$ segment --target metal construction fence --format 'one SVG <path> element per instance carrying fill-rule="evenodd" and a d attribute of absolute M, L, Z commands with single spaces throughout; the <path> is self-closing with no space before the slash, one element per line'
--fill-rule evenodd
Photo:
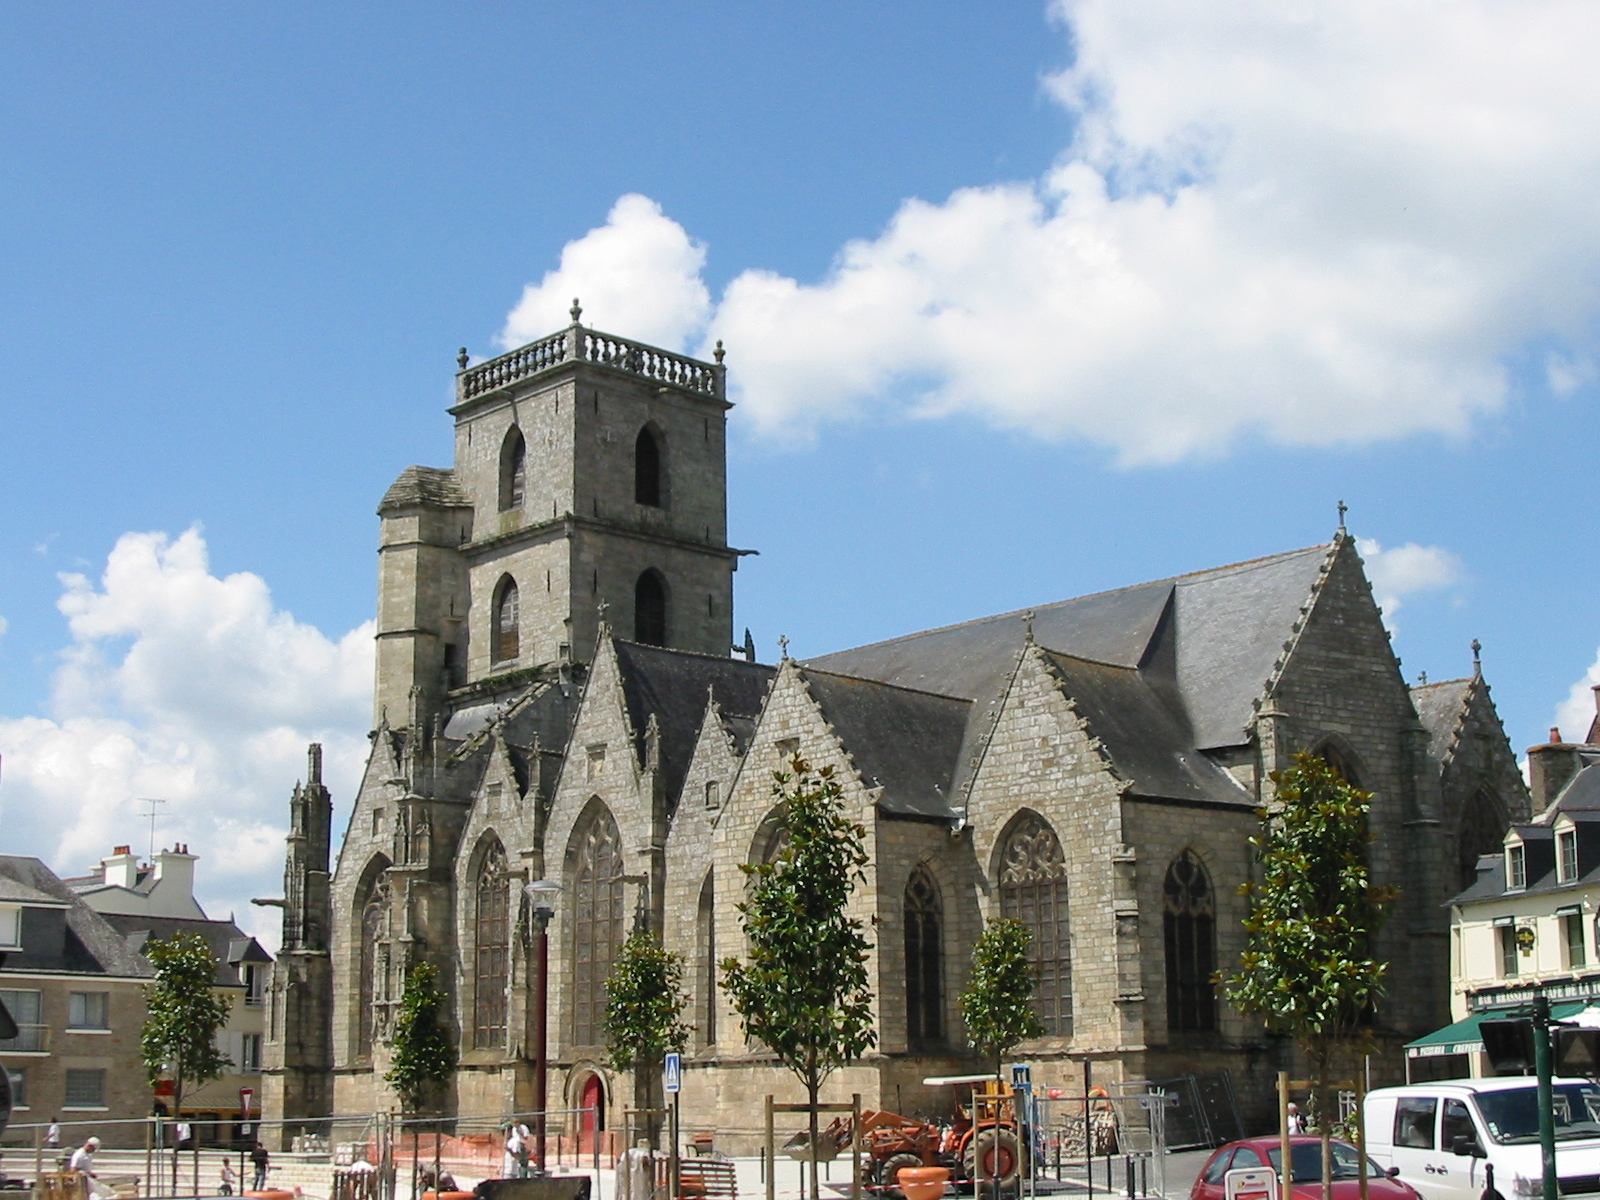
<path fill-rule="evenodd" d="M 453 1178 L 467 1188 L 481 1179 L 526 1175 L 538 1168 L 537 1112 L 509 1113 L 487 1117 L 431 1118 L 379 1112 L 271 1122 L 160 1117 L 11 1123 L 0 1143 L 0 1196 L 19 1186 L 41 1200 L 85 1200 L 95 1194 L 105 1198 L 237 1195 L 249 1190 L 282 1190 L 330 1200 L 409 1200 Z M 551 1169 L 612 1169 L 626 1147 L 620 1132 L 594 1128 L 594 1110 L 560 1109 L 545 1112 L 544 1166 Z M 99 1139 L 90 1177 L 69 1171 L 71 1156 L 91 1138 Z M 258 1171 L 257 1146 L 266 1152 L 265 1171 Z"/>

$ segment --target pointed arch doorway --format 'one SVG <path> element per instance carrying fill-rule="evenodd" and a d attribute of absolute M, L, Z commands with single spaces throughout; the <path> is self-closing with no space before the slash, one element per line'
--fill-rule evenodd
<path fill-rule="evenodd" d="M 605 1129 L 605 1091 L 602 1079 L 597 1073 L 590 1073 L 585 1077 L 579 1090 L 580 1126 L 581 1132 L 580 1153 L 598 1153 L 598 1141 Z"/>

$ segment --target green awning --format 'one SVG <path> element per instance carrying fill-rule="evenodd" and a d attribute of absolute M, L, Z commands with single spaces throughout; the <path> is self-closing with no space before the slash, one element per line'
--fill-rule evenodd
<path fill-rule="evenodd" d="M 1481 1051 L 1483 1047 L 1479 1026 L 1482 1021 L 1489 1019 L 1499 1019 L 1512 1015 L 1512 1010 L 1500 1011 L 1489 1010 L 1468 1017 L 1406 1044 L 1407 1057 L 1422 1058 L 1471 1053 Z M 1570 1017 L 1588 1007 L 1587 1001 L 1551 1005 L 1552 1019 L 1564 1019 Z"/>

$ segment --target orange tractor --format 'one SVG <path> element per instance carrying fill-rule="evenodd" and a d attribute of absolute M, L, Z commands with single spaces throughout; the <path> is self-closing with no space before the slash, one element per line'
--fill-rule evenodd
<path fill-rule="evenodd" d="M 924 1086 L 955 1086 L 958 1090 L 954 1118 L 937 1124 L 882 1111 L 865 1109 L 861 1115 L 861 1141 L 864 1178 L 884 1196 L 901 1197 L 896 1178 L 903 1167 L 948 1166 L 953 1183 L 968 1185 L 998 1179 L 1002 1190 L 1016 1193 L 1020 1172 L 1022 1139 L 1018 1128 L 1011 1087 L 988 1074 L 925 1078 Z M 847 1116 L 834 1121 L 818 1138 L 826 1158 L 849 1149 L 852 1139 L 852 1120 Z M 784 1149 L 795 1157 L 804 1157 L 807 1138 L 802 1131 Z M 960 1101 L 963 1087 L 971 1092 L 964 1108 Z"/>

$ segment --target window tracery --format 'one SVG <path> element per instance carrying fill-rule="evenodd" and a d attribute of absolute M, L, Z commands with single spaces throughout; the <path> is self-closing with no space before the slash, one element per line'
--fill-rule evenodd
<path fill-rule="evenodd" d="M 926 869 L 919 867 L 908 881 L 904 898 L 904 926 L 907 1029 L 908 1040 L 913 1049 L 939 1043 L 943 1038 L 943 902 L 937 883 Z"/>
<path fill-rule="evenodd" d="M 602 807 L 590 817 L 580 837 L 574 889 L 573 948 L 573 1040 L 576 1045 L 589 1046 L 601 1044 L 607 984 L 625 933 L 625 906 L 620 836 L 611 813 Z"/>
<path fill-rule="evenodd" d="M 508 966 L 511 941 L 509 911 L 509 876 L 504 848 L 497 840 L 484 855 L 477 876 L 474 934 L 475 946 L 474 1035 L 476 1048 L 492 1048 L 504 1046 L 506 1038 Z"/>
<path fill-rule="evenodd" d="M 1215 999 L 1212 975 L 1215 969 L 1215 904 L 1213 890 L 1204 865 L 1192 851 L 1186 848 L 1169 866 L 1163 883 L 1164 927 L 1168 1029 L 1174 1031 L 1214 1031 L 1216 1024 Z"/>
<path fill-rule="evenodd" d="M 1029 955 L 1036 972 L 1035 1008 L 1048 1036 L 1071 1037 L 1073 1024 L 1072 975 L 1067 868 L 1059 839 L 1046 821 L 1031 812 L 1018 821 L 1006 839 L 1000 858 L 1000 900 L 1002 916 L 1022 921 L 1032 934 Z"/>

